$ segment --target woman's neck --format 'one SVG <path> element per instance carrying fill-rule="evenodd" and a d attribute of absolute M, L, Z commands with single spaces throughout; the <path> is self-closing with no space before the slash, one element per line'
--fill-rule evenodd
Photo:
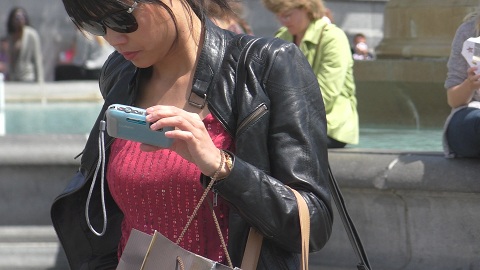
<path fill-rule="evenodd" d="M 152 78 L 160 78 L 169 80 L 173 80 L 184 75 L 184 74 L 194 72 L 195 67 L 202 48 L 204 35 L 203 30 L 203 24 L 197 16 L 192 16 L 192 22 L 184 22 L 179 25 L 177 39 L 167 56 L 160 62 L 153 65 L 153 71 Z"/>
<path fill-rule="evenodd" d="M 186 109 L 186 110 L 198 112 L 198 110 L 194 110 L 188 106 L 188 99 L 192 86 L 193 79 L 197 64 L 203 45 L 204 35 L 203 24 L 199 19 L 192 22 L 191 30 L 185 31 L 179 30 L 180 34 L 176 44 L 177 45 L 170 54 L 167 61 L 153 66 L 151 75 L 144 82 L 136 102 L 142 107 L 146 107 L 157 104 L 171 105 Z"/>

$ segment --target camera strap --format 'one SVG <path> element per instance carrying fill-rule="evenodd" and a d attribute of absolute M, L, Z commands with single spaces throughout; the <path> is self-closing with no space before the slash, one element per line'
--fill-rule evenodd
<path fill-rule="evenodd" d="M 98 236 L 102 236 L 105 234 L 107 226 L 107 216 L 105 202 L 105 158 L 106 154 L 105 147 L 105 141 L 104 137 L 106 126 L 106 122 L 103 120 L 100 121 L 98 144 L 99 150 L 99 157 L 90 188 L 86 202 L 85 213 L 87 224 L 92 233 Z M 101 189 L 100 187 L 103 221 L 103 228 L 101 232 L 96 231 L 93 227 L 90 221 L 89 208 L 90 203 L 92 195 L 98 176 L 99 171 L 100 173 L 100 181 Z"/>

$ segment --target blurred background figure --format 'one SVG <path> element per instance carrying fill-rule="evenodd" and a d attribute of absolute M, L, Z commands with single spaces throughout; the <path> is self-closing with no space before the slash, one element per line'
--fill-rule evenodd
<path fill-rule="evenodd" d="M 4 37 L 0 39 L 0 74 L 1 72 L 4 76 L 4 79 L 7 80 L 8 78 L 8 41 L 6 37 Z"/>
<path fill-rule="evenodd" d="M 115 49 L 105 41 L 104 37 L 94 36 L 88 33 L 77 30 L 76 36 L 72 45 L 67 51 L 61 53 L 59 63 L 55 70 L 55 81 L 68 80 L 98 80 L 99 78 L 101 69 L 108 57 Z"/>
<path fill-rule="evenodd" d="M 21 7 L 14 7 L 10 12 L 7 22 L 7 29 L 9 67 L 8 68 L 10 81 L 37 82 L 44 82 L 44 72 L 40 38 L 37 31 L 33 28 L 29 26 L 29 20 L 28 15 L 25 9 Z"/>
<path fill-rule="evenodd" d="M 208 15 L 213 22 L 219 27 L 233 32 L 239 34 L 246 34 L 253 35 L 253 32 L 250 26 L 246 21 L 244 17 L 245 8 L 242 1 L 233 1 L 229 3 L 233 12 L 227 12 L 223 11 L 218 5 L 213 2 L 209 1 L 208 4 Z"/>
<path fill-rule="evenodd" d="M 274 13 L 279 21 L 283 26 L 277 32 L 275 36 L 294 43 L 298 46 L 307 59 L 317 77 L 325 106 L 327 122 L 328 148 L 342 148 L 349 144 L 359 144 L 359 121 L 357 109 L 356 88 L 353 73 L 353 66 L 354 62 L 350 50 L 350 43 L 344 31 L 323 18 L 327 18 L 326 9 L 322 0 L 261 0 L 268 10 Z"/>
<path fill-rule="evenodd" d="M 365 35 L 361 33 L 357 33 L 359 34 L 354 35 L 353 39 L 352 54 L 354 59 L 357 60 L 373 60 L 374 56 L 373 55 L 369 50 L 369 48 L 367 44 Z"/>

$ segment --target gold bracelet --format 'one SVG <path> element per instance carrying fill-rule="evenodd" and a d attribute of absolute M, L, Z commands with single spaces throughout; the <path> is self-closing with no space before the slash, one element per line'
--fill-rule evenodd
<path fill-rule="evenodd" d="M 225 156 L 225 162 L 229 171 L 231 171 L 233 167 L 233 163 L 232 156 L 227 152 L 223 150 L 222 151 Z"/>
<path fill-rule="evenodd" d="M 230 173 L 233 167 L 233 163 L 232 156 L 227 152 L 223 150 L 222 149 L 222 153 L 224 156 L 225 162 L 224 162 L 227 167 L 228 171 L 227 170 L 227 175 L 226 175 L 223 177 L 215 180 L 218 181 L 225 179 Z"/>
<path fill-rule="evenodd" d="M 223 150 L 219 149 L 221 156 L 221 161 L 219 166 L 215 172 L 214 173 L 212 177 L 211 175 L 211 180 L 216 182 L 218 175 L 223 167 L 225 163 L 225 158 Z"/>

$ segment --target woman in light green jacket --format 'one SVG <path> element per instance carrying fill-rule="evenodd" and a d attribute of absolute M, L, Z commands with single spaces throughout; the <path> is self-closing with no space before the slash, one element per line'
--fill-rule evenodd
<path fill-rule="evenodd" d="M 357 101 L 355 95 L 355 83 L 353 73 L 353 60 L 348 39 L 344 31 L 333 24 L 325 17 L 326 11 L 322 0 L 262 0 L 265 6 L 276 15 L 283 27 L 277 31 L 276 36 L 285 40 L 293 42 L 299 47 L 308 60 L 317 76 L 326 110 L 328 135 L 329 139 L 329 148 L 341 148 L 348 144 L 357 144 L 359 139 L 359 125 L 357 109 Z"/>

